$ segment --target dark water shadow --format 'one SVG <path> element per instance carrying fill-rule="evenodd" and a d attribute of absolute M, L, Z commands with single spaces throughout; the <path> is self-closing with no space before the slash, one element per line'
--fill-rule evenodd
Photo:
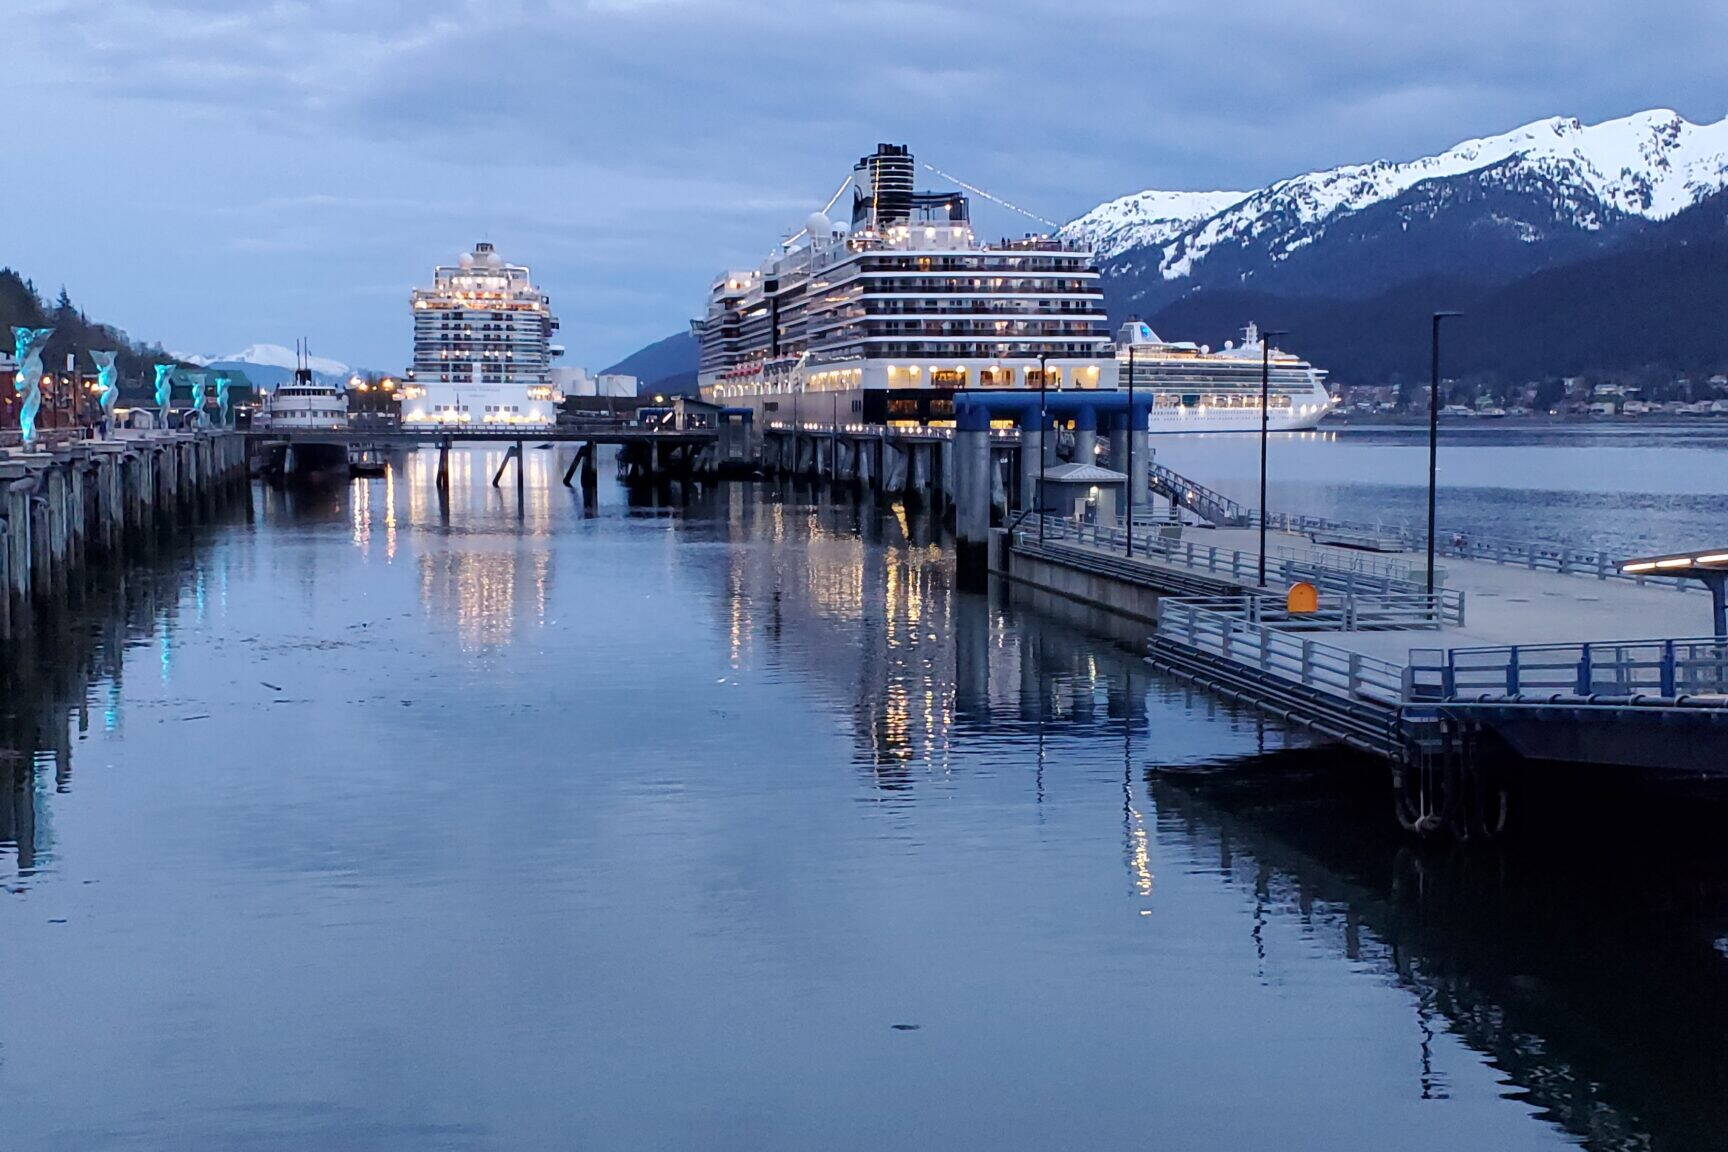
<path fill-rule="evenodd" d="M 1371 969 L 1409 991 L 1423 1038 L 1443 1028 L 1489 1059 L 1539 1113 L 1591 1149 L 1720 1149 L 1728 1066 L 1721 1039 L 1728 1027 L 1728 850 L 1718 833 L 1728 809 L 1719 799 L 1700 800 L 1679 813 L 1671 790 L 1603 780 L 1587 786 L 1551 773 L 1521 790 L 1522 803 L 1547 802 L 1542 821 L 1495 846 L 1417 843 L 1391 827 L 1388 790 L 1370 783 L 1360 758 L 1328 748 L 1286 752 L 1200 772 L 1150 772 L 1144 777 L 1162 835 L 1180 840 L 1250 894 L 1260 914 L 1297 919 L 1305 935 L 1328 946 L 1341 961 Z M 1425 1091 L 1444 1094 L 1425 1039 L 1410 1058 Z"/>

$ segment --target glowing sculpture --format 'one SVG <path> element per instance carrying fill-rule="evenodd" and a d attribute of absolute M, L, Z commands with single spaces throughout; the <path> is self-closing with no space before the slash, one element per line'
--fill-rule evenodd
<path fill-rule="evenodd" d="M 159 363 L 154 365 L 155 379 L 154 397 L 159 413 L 159 425 L 165 429 L 168 425 L 168 419 L 171 402 L 172 378 L 175 368 L 173 364 Z"/>
<path fill-rule="evenodd" d="M 231 420 L 230 389 L 232 381 L 230 376 L 224 373 L 220 373 L 215 376 L 216 394 L 219 412 L 219 424 L 224 427 L 229 426 Z"/>
<path fill-rule="evenodd" d="M 116 364 L 117 352 L 111 350 L 105 351 L 92 350 L 88 353 L 97 366 L 98 399 L 100 407 L 104 433 L 108 430 L 119 394 L 118 375 Z"/>
<path fill-rule="evenodd" d="M 18 369 L 13 383 L 18 394 L 23 397 L 20 412 L 20 426 L 23 442 L 27 445 L 34 443 L 37 437 L 36 418 L 41 406 L 41 392 L 40 385 L 43 374 L 42 354 L 46 344 L 53 333 L 53 328 L 38 329 L 14 327 L 15 344 L 14 359 Z"/>
<path fill-rule="evenodd" d="M 208 373 L 200 372 L 189 373 L 191 384 L 191 406 L 194 425 L 199 428 L 208 427 L 208 418 L 205 408 Z"/>

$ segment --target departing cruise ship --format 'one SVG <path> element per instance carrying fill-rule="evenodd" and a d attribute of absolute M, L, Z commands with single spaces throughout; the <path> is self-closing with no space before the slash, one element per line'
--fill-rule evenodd
<path fill-rule="evenodd" d="M 402 421 L 409 426 L 548 427 L 555 424 L 561 397 L 552 381 L 552 361 L 563 351 L 549 341 L 559 322 L 551 313 L 549 297 L 534 285 L 529 268 L 506 263 L 490 243 L 480 242 L 454 265 L 435 268 L 433 286 L 414 290 L 411 297 L 414 328 L 413 361 L 404 393 Z"/>
<path fill-rule="evenodd" d="M 1247 325 L 1241 345 L 1227 343 L 1221 352 L 1188 342 L 1166 343 L 1145 323 L 1132 319 L 1119 330 L 1116 350 L 1121 387 L 1127 388 L 1131 361 L 1135 392 L 1151 397 L 1149 427 L 1152 432 L 1259 431 L 1262 368 L 1266 369 L 1268 389 L 1267 427 L 1274 432 L 1314 428 L 1329 409 L 1331 399 L 1324 385 L 1324 371 L 1278 348 L 1265 349 L 1256 325 Z"/>
<path fill-rule="evenodd" d="M 853 168 L 850 222 L 837 222 L 818 211 L 759 268 L 727 271 L 712 283 L 705 315 L 691 324 L 700 346 L 698 384 L 709 402 L 752 409 L 762 422 L 944 423 L 953 419 L 957 392 L 1037 389 L 1046 370 L 1050 389 L 1114 389 L 1125 383 L 1129 344 L 1133 344 L 1135 386 L 1152 396 L 1151 431 L 1220 431 L 1257 428 L 1261 355 L 1257 336 L 1217 354 L 1197 345 L 1163 342 L 1144 324 L 1131 324 L 1113 344 L 1095 255 L 1080 243 L 1040 235 L 984 243 L 972 231 L 967 197 L 959 192 L 915 192 L 915 161 L 906 146 L 882 144 Z M 1327 409 L 1322 373 L 1291 355 L 1271 353 L 1271 426 L 1283 430 L 1314 426 Z"/>

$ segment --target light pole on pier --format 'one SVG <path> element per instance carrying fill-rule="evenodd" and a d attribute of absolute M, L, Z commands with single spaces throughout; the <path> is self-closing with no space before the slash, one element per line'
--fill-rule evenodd
<path fill-rule="evenodd" d="M 1126 537 L 1125 554 L 1132 558 L 1133 543 L 1134 490 L 1135 486 L 1134 471 L 1133 442 L 1135 434 L 1135 383 L 1134 379 L 1135 357 L 1135 344 L 1130 339 L 1127 364 L 1128 370 L 1127 411 L 1124 426 L 1125 430 L 1124 441 L 1126 447 L 1124 469 L 1128 479 L 1126 490 L 1126 516 L 1125 521 Z"/>
<path fill-rule="evenodd" d="M 1046 437 L 1050 435 L 1047 405 L 1047 354 L 1042 352 L 1039 356 L 1040 428 L 1038 440 L 1039 464 L 1037 489 L 1033 497 L 1033 507 L 1038 517 L 1039 537 L 1040 545 L 1044 543 L 1045 528 L 1044 523 L 1045 511 L 1041 505 L 1044 492 L 1047 455 Z"/>
<path fill-rule="evenodd" d="M 1455 311 L 1437 311 L 1432 314 L 1431 329 L 1431 385 L 1429 401 L 1429 441 L 1426 558 L 1426 594 L 1433 596 L 1435 588 L 1435 551 L 1437 484 L 1437 454 L 1440 372 L 1440 333 L 1443 320 L 1461 315 Z"/>
<path fill-rule="evenodd" d="M 1261 403 L 1260 408 L 1259 529 L 1258 584 L 1263 588 L 1266 583 L 1267 491 L 1267 472 L 1269 429 L 1269 364 L 1270 342 L 1273 337 L 1288 335 L 1287 330 L 1266 330 L 1259 333 L 1262 351 Z"/>

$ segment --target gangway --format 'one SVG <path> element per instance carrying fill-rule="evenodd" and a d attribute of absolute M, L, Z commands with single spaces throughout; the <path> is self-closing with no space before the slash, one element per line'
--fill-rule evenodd
<path fill-rule="evenodd" d="M 1247 527 L 1250 523 L 1250 514 L 1242 505 L 1218 492 L 1187 478 L 1160 464 L 1154 462 L 1149 465 L 1149 484 L 1153 491 L 1171 501 L 1173 505 L 1190 510 L 1210 523 L 1222 527 Z"/>

